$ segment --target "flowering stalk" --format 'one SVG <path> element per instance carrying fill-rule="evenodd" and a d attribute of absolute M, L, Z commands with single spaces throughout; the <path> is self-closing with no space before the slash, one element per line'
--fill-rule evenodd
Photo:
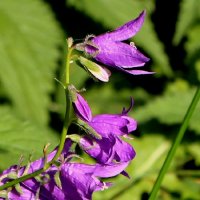
<path fill-rule="evenodd" d="M 168 169 L 170 164 L 181 141 L 188 126 L 189 122 L 190 119 L 196 107 L 200 97 L 200 88 L 199 86 L 188 109 L 183 120 L 183 122 L 177 135 L 177 136 L 174 141 L 169 152 L 163 165 L 158 176 L 156 181 L 150 194 L 149 200 L 154 200 L 161 185 L 163 179 Z"/>
<path fill-rule="evenodd" d="M 24 175 L 19 178 L 13 180 L 1 186 L 0 187 L 0 191 L 8 188 L 19 183 L 29 179 L 35 177 L 40 174 L 44 172 L 50 167 L 54 164 L 54 163 L 59 157 L 64 147 L 66 136 L 70 123 L 71 105 L 72 104 L 71 100 L 69 96 L 68 87 L 67 87 L 69 84 L 69 76 L 70 62 L 71 56 L 73 49 L 73 47 L 70 47 L 68 44 L 68 48 L 66 60 L 66 72 L 65 83 L 64 87 L 66 96 L 66 109 L 64 123 L 60 139 L 60 141 L 57 152 L 56 153 L 52 160 L 46 163 L 45 163 L 44 167 L 32 173 L 25 175 Z"/>
<path fill-rule="evenodd" d="M 112 32 L 103 34 L 98 36 L 90 36 L 82 43 L 73 45 L 73 38 L 67 39 L 67 50 L 65 80 L 62 84 L 65 91 L 66 99 L 66 109 L 64 123 L 59 145 L 54 151 L 47 155 L 47 146 L 43 149 L 44 154 L 43 158 L 27 164 L 27 166 L 12 166 L 4 171 L 0 177 L 0 190 L 9 189 L 0 193 L 0 197 L 17 200 L 30 198 L 39 199 L 70 199 L 79 200 L 92 198 L 92 193 L 96 191 L 103 190 L 111 186 L 111 183 L 102 181 L 97 178 L 108 178 L 121 174 L 128 177 L 125 169 L 136 154 L 133 147 L 122 139 L 123 137 L 127 138 L 129 133 L 137 129 L 137 122 L 127 115 L 133 106 L 133 100 L 131 97 L 131 106 L 127 109 L 124 108 L 120 114 L 102 114 L 93 116 L 90 108 L 86 100 L 79 94 L 82 90 L 77 90 L 74 86 L 70 84 L 70 64 L 73 59 L 82 64 L 85 69 L 91 76 L 104 82 L 108 82 L 111 73 L 107 67 L 112 67 L 122 71 L 133 75 L 144 74 L 152 74 L 144 70 L 132 69 L 136 67 L 142 67 L 149 59 L 137 50 L 133 42 L 129 45 L 123 42 L 136 34 L 140 29 L 144 21 L 145 10 L 137 18 L 123 25 Z M 76 155 L 69 150 L 74 142 L 79 144 L 82 149 L 89 155 L 95 159 L 96 163 L 92 165 L 82 163 L 70 162 L 71 158 Z M 79 135 L 75 134 L 66 136 L 71 122 L 76 122 L 86 135 Z M 93 60 L 77 55 L 72 55 L 73 49 L 83 51 Z M 71 120 L 71 111 L 73 108 L 76 119 Z M 98 64 L 94 62 L 96 60 Z"/>

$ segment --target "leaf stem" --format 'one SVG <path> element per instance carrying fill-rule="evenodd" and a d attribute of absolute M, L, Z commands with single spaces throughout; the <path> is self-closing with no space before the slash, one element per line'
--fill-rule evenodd
<path fill-rule="evenodd" d="M 199 86 L 188 109 L 183 120 L 183 122 L 175 139 L 169 151 L 165 161 L 161 169 L 156 181 L 150 194 L 149 200 L 155 200 L 156 198 L 157 193 L 161 185 L 163 179 L 168 169 L 170 164 L 181 141 L 187 128 L 192 115 L 196 107 L 200 97 L 200 88 Z"/>
<path fill-rule="evenodd" d="M 32 173 L 25 175 L 6 183 L 5 184 L 0 186 L 0 191 L 8 188 L 21 182 L 25 181 L 38 175 L 46 171 L 59 157 L 64 147 L 67 132 L 71 121 L 70 119 L 71 115 L 71 111 L 72 103 L 70 98 L 69 95 L 68 87 L 67 86 L 69 85 L 69 81 L 70 63 L 71 56 L 73 49 L 74 48 L 68 48 L 68 50 L 66 60 L 66 70 L 65 85 L 64 90 L 65 88 L 66 102 L 66 109 L 64 123 L 60 139 L 60 141 L 57 152 L 56 153 L 52 160 L 46 163 L 43 168 L 40 169 Z"/>

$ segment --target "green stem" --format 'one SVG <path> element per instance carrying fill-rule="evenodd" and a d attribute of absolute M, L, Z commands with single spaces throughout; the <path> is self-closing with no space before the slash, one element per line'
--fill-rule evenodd
<path fill-rule="evenodd" d="M 197 104 L 200 97 L 200 87 L 199 87 L 196 92 L 191 103 L 183 120 L 183 122 L 177 135 L 177 136 L 174 141 L 163 165 L 158 176 L 156 181 L 150 194 L 149 200 L 155 200 L 157 193 L 161 185 L 163 179 L 175 154 L 176 150 L 178 147 L 181 141 L 188 126 L 189 122 L 190 119 L 195 109 Z"/>
<path fill-rule="evenodd" d="M 25 175 L 20 177 L 5 184 L 1 186 L 0 187 L 0 191 L 8 188 L 21 182 L 25 181 L 38 175 L 46 171 L 59 157 L 64 147 L 67 132 L 70 124 L 71 108 L 71 101 L 69 97 L 68 87 L 69 83 L 70 62 L 71 54 L 73 50 L 73 48 L 69 48 L 68 51 L 66 61 L 66 76 L 65 83 L 66 105 L 66 109 L 64 123 L 60 139 L 60 141 L 57 152 L 56 153 L 52 160 L 45 164 L 43 168 L 36 171 L 30 174 Z"/>
<path fill-rule="evenodd" d="M 72 47 L 67 49 L 69 50 L 68 51 L 66 61 L 66 75 L 65 73 L 66 81 L 65 79 L 66 87 L 70 82 L 70 78 L 69 80 L 70 74 L 70 60 L 72 52 L 74 48 Z"/>
<path fill-rule="evenodd" d="M 68 128 L 70 124 L 71 108 L 71 102 L 68 96 L 68 90 L 66 87 L 65 91 L 66 97 L 66 110 L 65 115 L 64 124 L 61 135 L 60 140 L 59 146 L 55 156 L 54 157 L 50 162 L 46 163 L 44 167 L 44 171 L 50 167 L 59 157 L 62 152 L 62 151 L 64 147 L 66 136 L 68 129 Z"/>

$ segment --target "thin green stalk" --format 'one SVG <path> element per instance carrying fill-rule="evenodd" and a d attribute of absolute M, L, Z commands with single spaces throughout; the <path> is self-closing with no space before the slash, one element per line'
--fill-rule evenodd
<path fill-rule="evenodd" d="M 69 79 L 70 75 L 70 60 L 72 52 L 74 48 L 72 47 L 67 49 L 69 50 L 68 51 L 66 61 L 66 75 L 65 73 L 66 81 L 65 79 L 66 87 L 70 82 L 70 77 Z"/>
<path fill-rule="evenodd" d="M 199 87 L 196 92 L 191 103 L 183 120 L 183 122 L 177 135 L 177 136 L 174 141 L 169 152 L 163 165 L 158 176 L 156 181 L 150 194 L 149 200 L 155 200 L 157 193 L 161 185 L 163 179 L 175 154 L 176 150 L 178 147 L 181 141 L 188 126 L 189 122 L 199 100 L 200 96 L 200 87 Z"/>
<path fill-rule="evenodd" d="M 66 111 L 65 115 L 64 124 L 61 135 L 60 140 L 59 146 L 55 156 L 54 157 L 50 162 L 46 163 L 46 165 L 44 167 L 44 171 L 50 167 L 59 157 L 64 147 L 66 136 L 68 129 L 68 128 L 70 124 L 71 107 L 71 103 L 70 100 L 68 96 L 68 89 L 65 89 L 66 97 Z"/>
<path fill-rule="evenodd" d="M 58 149 L 53 159 L 47 163 L 45 165 L 42 169 L 40 169 L 30 174 L 25 175 L 11 181 L 1 186 L 0 187 L 0 191 L 8 188 L 21 182 L 25 181 L 38 175 L 46 171 L 59 157 L 64 147 L 66 136 L 70 122 L 71 108 L 71 104 L 72 104 L 68 94 L 69 93 L 68 90 L 67 86 L 69 85 L 69 81 L 70 63 L 71 54 L 73 50 L 73 48 L 69 48 L 68 51 L 66 61 L 66 76 L 65 83 L 66 105 L 66 109 L 64 123 L 60 139 L 60 143 L 59 144 Z"/>

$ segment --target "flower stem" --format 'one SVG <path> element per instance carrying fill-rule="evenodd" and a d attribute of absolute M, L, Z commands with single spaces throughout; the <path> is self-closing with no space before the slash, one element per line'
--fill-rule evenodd
<path fill-rule="evenodd" d="M 72 52 L 74 48 L 72 47 L 69 48 L 68 46 L 68 51 L 66 59 L 66 69 L 65 78 L 65 82 L 66 86 L 69 85 L 70 81 L 69 76 L 70 78 L 70 60 Z"/>
<path fill-rule="evenodd" d="M 181 141 L 188 126 L 189 122 L 190 119 L 196 107 L 200 97 L 200 88 L 199 86 L 188 109 L 183 120 L 183 122 L 175 139 L 169 151 L 165 161 L 161 169 L 156 181 L 150 194 L 149 200 L 155 200 L 156 198 L 157 193 L 159 189 L 163 179 L 175 154 L 176 150 L 178 147 Z"/>
<path fill-rule="evenodd" d="M 8 188 L 21 182 L 25 181 L 38 175 L 46 171 L 59 157 L 64 147 L 66 136 L 70 123 L 71 109 L 71 105 L 72 103 L 70 98 L 69 95 L 68 87 L 67 87 L 69 84 L 69 80 L 70 64 L 70 60 L 73 49 L 74 48 L 68 48 L 68 50 L 66 60 L 66 72 L 65 85 L 64 90 L 65 88 L 66 102 L 66 109 L 64 123 L 60 139 L 60 141 L 57 152 L 56 153 L 52 160 L 45 164 L 44 167 L 34 172 L 20 177 L 4 184 L 5 185 L 0 186 L 0 191 Z"/>

